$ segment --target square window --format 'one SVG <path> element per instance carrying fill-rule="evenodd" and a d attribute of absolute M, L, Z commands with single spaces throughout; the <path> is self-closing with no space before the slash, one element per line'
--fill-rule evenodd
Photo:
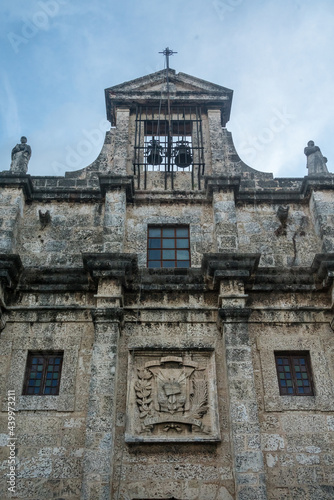
<path fill-rule="evenodd" d="M 301 395 L 306 395 L 310 396 L 314 395 L 312 376 L 310 357 L 309 352 L 286 351 L 284 352 L 275 352 L 275 357 L 278 380 L 281 395 L 292 395 L 296 396 Z M 284 365 L 284 371 L 282 371 L 282 365 Z"/>
<path fill-rule="evenodd" d="M 24 382 L 23 395 L 58 395 L 59 393 L 61 370 L 63 358 L 63 352 L 46 352 L 44 353 L 28 352 L 27 362 Z"/>
<path fill-rule="evenodd" d="M 190 251 L 189 228 L 188 226 L 165 226 L 163 227 L 148 227 L 148 241 L 147 264 L 149 268 L 190 268 Z"/>

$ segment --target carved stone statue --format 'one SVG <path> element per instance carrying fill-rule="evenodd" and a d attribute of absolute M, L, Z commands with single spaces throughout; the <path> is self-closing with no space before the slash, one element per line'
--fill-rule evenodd
<path fill-rule="evenodd" d="M 328 158 L 323 157 L 319 147 L 314 145 L 314 141 L 309 141 L 307 145 L 308 146 L 304 148 L 304 152 L 307 157 L 307 161 L 308 175 L 324 175 L 328 174 L 328 171 L 326 163 Z"/>
<path fill-rule="evenodd" d="M 30 159 L 31 155 L 31 147 L 27 143 L 27 138 L 23 136 L 21 139 L 21 143 L 16 145 L 12 150 L 11 156 L 12 162 L 11 161 L 10 171 L 14 173 L 22 174 L 26 174 L 28 169 L 28 163 Z"/>

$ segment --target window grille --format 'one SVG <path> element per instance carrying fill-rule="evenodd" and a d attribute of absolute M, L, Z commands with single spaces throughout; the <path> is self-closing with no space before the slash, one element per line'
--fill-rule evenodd
<path fill-rule="evenodd" d="M 189 230 L 189 226 L 152 226 L 148 228 L 148 242 L 147 265 L 150 268 L 190 268 L 190 251 Z"/>
<path fill-rule="evenodd" d="M 172 106 L 169 114 L 166 107 L 148 107 L 138 106 L 136 112 L 135 141 L 134 172 L 137 176 L 138 188 L 147 188 L 147 176 L 152 172 L 165 172 L 165 188 L 167 189 L 169 177 L 172 189 L 174 178 L 173 174 L 179 172 L 190 172 L 192 190 L 196 186 L 201 189 L 201 178 L 204 174 L 204 157 L 201 112 L 200 107 L 180 106 Z"/>
<path fill-rule="evenodd" d="M 275 357 L 278 380 L 280 392 L 281 395 L 310 396 L 314 395 L 312 376 L 310 357 L 308 352 L 304 353 L 291 351 L 292 352 L 275 352 Z"/>
<path fill-rule="evenodd" d="M 63 356 L 63 352 L 54 352 L 50 353 L 42 352 L 28 352 L 27 362 L 23 392 L 24 395 L 58 395 L 59 393 L 60 382 Z"/>

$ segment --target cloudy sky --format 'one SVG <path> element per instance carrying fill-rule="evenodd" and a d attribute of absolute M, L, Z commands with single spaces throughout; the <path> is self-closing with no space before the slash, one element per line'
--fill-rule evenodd
<path fill-rule="evenodd" d="M 9 170 L 11 149 L 24 134 L 33 150 L 28 172 L 33 175 L 63 175 L 65 171 L 77 170 L 86 166 L 99 154 L 108 125 L 105 116 L 104 89 L 164 68 L 163 56 L 158 53 L 168 46 L 179 53 L 171 57 L 171 68 L 216 83 L 234 90 L 231 119 L 226 128 L 232 132 L 237 151 L 243 160 L 257 170 L 273 172 L 276 177 L 301 177 L 307 174 L 303 150 L 308 140 L 314 140 L 328 160 L 328 169 L 334 173 L 334 55 L 334 0 L 197 0 L 94 0 L 2 0 L 0 10 L 1 53 L 0 90 L 1 117 L 0 126 L 0 170 Z"/>

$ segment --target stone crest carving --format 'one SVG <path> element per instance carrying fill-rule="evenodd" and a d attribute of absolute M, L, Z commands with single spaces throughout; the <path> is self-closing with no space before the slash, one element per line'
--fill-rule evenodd
<path fill-rule="evenodd" d="M 130 359 L 128 397 L 128 427 L 126 437 L 126 441 L 168 441 L 219 440 L 217 406 L 215 386 L 214 363 L 212 352 L 189 352 L 183 353 L 137 353 Z"/>

